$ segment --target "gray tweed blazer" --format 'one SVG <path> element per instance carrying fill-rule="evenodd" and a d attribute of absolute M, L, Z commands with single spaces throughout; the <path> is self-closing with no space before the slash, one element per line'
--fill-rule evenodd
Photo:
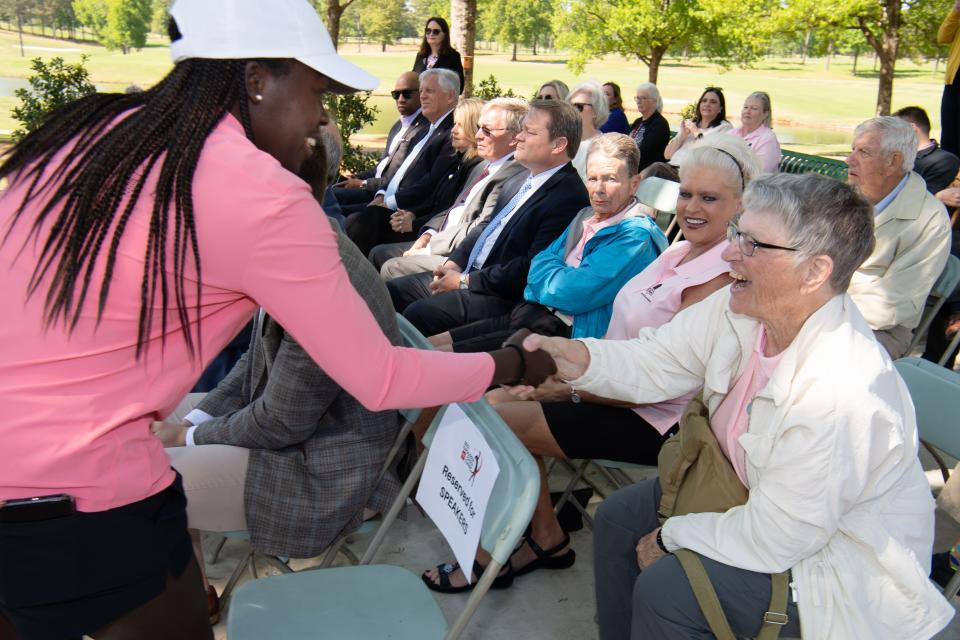
<path fill-rule="evenodd" d="M 384 513 L 400 488 L 396 475 L 390 471 L 377 486 L 373 485 L 398 431 L 399 419 L 396 411 L 371 412 L 341 389 L 273 319 L 260 313 L 256 319 L 250 348 L 222 382 L 196 407 L 217 418 L 199 425 L 194 434 L 196 444 L 227 444 L 251 449 L 245 487 L 245 512 L 253 546 L 263 553 L 302 558 L 318 555 L 340 534 L 350 533 L 361 524 L 364 505 Z M 339 251 L 351 281 L 393 344 L 402 344 L 389 294 L 373 267 L 335 224 L 339 237 Z"/>

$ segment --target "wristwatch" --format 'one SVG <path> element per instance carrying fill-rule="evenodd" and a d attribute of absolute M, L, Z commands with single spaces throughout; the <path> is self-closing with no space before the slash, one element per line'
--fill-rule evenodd
<path fill-rule="evenodd" d="M 576 389 L 571 386 L 570 401 L 577 404 L 582 402 L 582 397 L 577 393 Z"/>
<path fill-rule="evenodd" d="M 666 554 L 670 555 L 671 553 L 666 547 L 662 539 L 662 527 L 658 529 L 656 537 L 656 543 L 661 550 Z"/>
<path fill-rule="evenodd" d="M 459 289 L 463 290 L 467 290 L 469 288 L 468 281 L 468 274 L 461 273 L 459 277 Z"/>

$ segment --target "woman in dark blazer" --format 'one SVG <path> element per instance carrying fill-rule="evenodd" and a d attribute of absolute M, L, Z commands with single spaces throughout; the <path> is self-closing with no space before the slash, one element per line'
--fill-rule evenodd
<path fill-rule="evenodd" d="M 648 82 L 638 86 L 635 97 L 638 110 L 642 116 L 634 121 L 629 135 L 633 138 L 640 151 L 640 172 L 655 162 L 665 162 L 664 150 L 668 143 L 670 138 L 669 124 L 661 113 L 663 102 L 656 85 Z"/>
<path fill-rule="evenodd" d="M 427 20 L 423 39 L 414 64 L 413 71 L 418 73 L 432 68 L 440 68 L 452 70 L 457 74 L 460 80 L 460 90 L 462 94 L 464 87 L 464 73 L 460 53 L 451 47 L 450 40 L 450 33 L 448 23 L 441 17 L 432 17 Z"/>

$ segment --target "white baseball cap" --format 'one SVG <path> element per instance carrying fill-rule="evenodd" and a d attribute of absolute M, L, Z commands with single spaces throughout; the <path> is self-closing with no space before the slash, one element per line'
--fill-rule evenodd
<path fill-rule="evenodd" d="M 170 49 L 174 63 L 192 58 L 227 59 L 272 58 L 293 58 L 314 69 L 333 81 L 332 91 L 337 93 L 376 89 L 379 79 L 338 55 L 323 23 L 313 7 L 305 0 L 176 0 L 170 12 L 182 37 L 173 42 Z"/>

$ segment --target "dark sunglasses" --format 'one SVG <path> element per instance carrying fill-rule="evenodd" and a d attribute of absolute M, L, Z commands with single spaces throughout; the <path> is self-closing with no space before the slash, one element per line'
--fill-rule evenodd
<path fill-rule="evenodd" d="M 431 35 L 435 36 L 440 35 L 443 33 L 442 29 L 437 29 L 425 28 L 425 35 Z"/>
<path fill-rule="evenodd" d="M 548 94 L 548 95 L 539 95 L 535 98 L 537 99 L 542 100 L 550 100 L 554 99 L 553 96 Z"/>
<path fill-rule="evenodd" d="M 403 89 L 401 90 L 395 90 L 391 91 L 391 95 L 394 100 L 398 100 L 401 95 L 406 99 L 411 99 L 414 94 L 419 92 L 415 89 Z"/>
<path fill-rule="evenodd" d="M 579 112 L 583 112 L 584 108 L 587 107 L 592 107 L 592 105 L 588 103 L 571 103 Z"/>

